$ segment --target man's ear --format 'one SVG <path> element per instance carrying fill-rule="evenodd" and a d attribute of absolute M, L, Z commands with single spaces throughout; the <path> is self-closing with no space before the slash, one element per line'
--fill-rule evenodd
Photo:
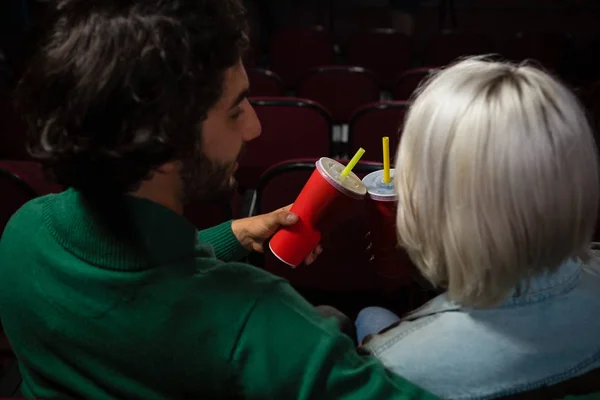
<path fill-rule="evenodd" d="M 161 165 L 155 169 L 156 172 L 162 174 L 172 174 L 180 171 L 181 167 L 181 162 L 179 161 L 170 161 L 172 162 L 168 162 Z"/>

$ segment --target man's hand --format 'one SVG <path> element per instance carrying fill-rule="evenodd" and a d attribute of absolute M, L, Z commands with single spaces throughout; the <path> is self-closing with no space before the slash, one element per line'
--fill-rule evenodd
<path fill-rule="evenodd" d="M 264 252 L 264 244 L 277 230 L 281 226 L 290 226 L 295 224 L 298 220 L 298 216 L 288 210 L 292 206 L 288 206 L 270 213 L 244 219 L 234 220 L 232 224 L 232 230 L 234 234 L 243 247 L 250 251 Z M 307 265 L 313 263 L 322 251 L 320 244 L 307 258 L 305 261 Z"/>

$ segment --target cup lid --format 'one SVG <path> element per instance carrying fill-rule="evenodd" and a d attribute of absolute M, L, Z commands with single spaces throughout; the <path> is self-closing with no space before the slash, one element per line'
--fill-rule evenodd
<path fill-rule="evenodd" d="M 367 190 L 370 197 L 375 200 L 382 201 L 396 201 L 397 197 L 394 186 L 395 169 L 390 169 L 391 183 L 387 184 L 383 182 L 384 171 L 382 170 L 376 171 L 369 174 L 363 178 L 363 182 Z"/>
<path fill-rule="evenodd" d="M 342 171 L 344 170 L 345 166 L 337 161 L 326 157 L 323 157 L 317 161 L 316 166 L 318 170 L 324 178 L 338 190 L 343 193 L 351 197 L 362 200 L 367 192 L 366 188 L 362 181 L 352 172 L 345 178 L 341 176 Z"/>

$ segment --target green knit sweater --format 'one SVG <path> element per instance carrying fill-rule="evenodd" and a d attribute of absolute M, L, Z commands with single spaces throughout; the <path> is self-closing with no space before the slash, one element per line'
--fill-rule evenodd
<path fill-rule="evenodd" d="M 433 398 L 402 378 L 389 375 L 376 360 L 360 358 L 351 341 L 336 330 L 334 323 L 321 317 L 283 280 L 251 266 L 232 261 L 244 252 L 233 235 L 230 222 L 199 233 L 183 217 L 151 201 L 127 197 L 126 206 L 142 239 L 145 257 L 135 253 L 101 228 L 78 191 L 68 190 L 60 194 L 42 197 L 29 202 L 15 214 L 7 226 L 0 242 L 0 315 L 7 335 L 17 354 L 24 380 L 22 389 L 25 396 L 48 399 L 288 399 L 426 399 Z"/>

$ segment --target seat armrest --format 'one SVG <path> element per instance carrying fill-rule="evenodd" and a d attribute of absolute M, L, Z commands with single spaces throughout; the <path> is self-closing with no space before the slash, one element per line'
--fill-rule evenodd
<path fill-rule="evenodd" d="M 242 218 L 250 217 L 256 215 L 257 211 L 257 203 L 256 205 L 257 198 L 257 194 L 256 190 L 246 190 L 242 197 L 242 202 L 240 211 L 239 216 Z"/>

